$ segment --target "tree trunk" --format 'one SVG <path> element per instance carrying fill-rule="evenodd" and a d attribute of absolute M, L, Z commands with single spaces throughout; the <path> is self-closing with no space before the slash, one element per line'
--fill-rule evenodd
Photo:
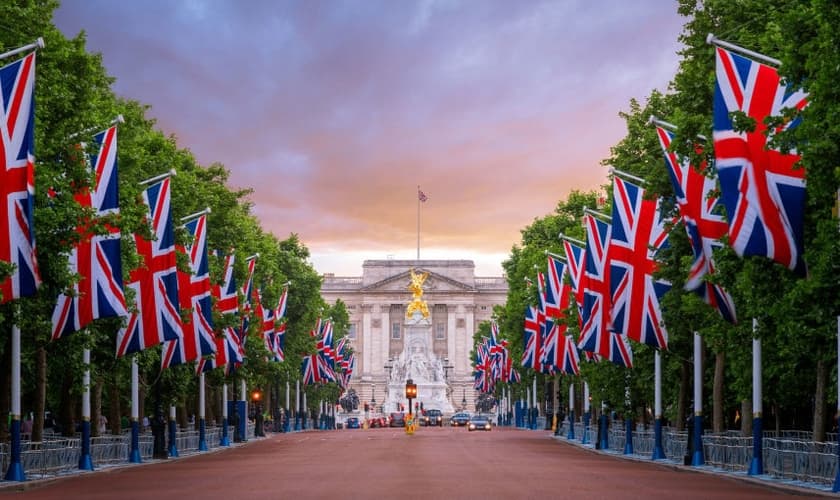
<path fill-rule="evenodd" d="M 748 398 L 741 401 L 741 432 L 742 436 L 747 437 L 752 436 L 752 400 Z"/>
<path fill-rule="evenodd" d="M 676 419 L 676 428 L 679 432 L 685 430 L 685 421 L 687 413 L 689 387 L 691 370 L 688 361 L 684 360 L 681 365 L 680 370 L 680 383 L 678 397 L 678 403 Z"/>
<path fill-rule="evenodd" d="M 184 430 L 188 429 L 188 412 L 187 407 L 191 407 L 185 403 L 181 403 L 183 404 L 177 405 L 176 420 L 180 429 Z"/>
<path fill-rule="evenodd" d="M 725 352 L 718 352 L 715 356 L 715 364 L 713 388 L 713 406 L 712 433 L 719 433 L 725 431 L 724 408 L 724 390 Z"/>
<path fill-rule="evenodd" d="M 91 426 L 92 436 L 97 437 L 102 435 L 99 424 L 102 413 L 102 383 L 101 379 L 97 379 L 92 385 L 91 392 Z"/>
<path fill-rule="evenodd" d="M 120 393 L 117 376 L 115 371 L 114 379 L 112 379 L 109 385 L 109 421 L 112 434 L 119 435 L 122 433 L 122 424 L 121 420 L 122 414 Z"/>
<path fill-rule="evenodd" d="M 36 382 L 34 408 L 35 412 L 31 440 L 37 442 L 43 441 L 43 437 L 46 396 L 47 368 L 47 358 L 46 349 L 41 345 L 36 351 Z"/>
<path fill-rule="evenodd" d="M 821 359 L 817 361 L 816 370 L 816 381 L 814 403 L 813 441 L 818 442 L 824 442 L 826 435 L 826 391 L 828 371 L 826 362 Z"/>
<path fill-rule="evenodd" d="M 62 378 L 62 384 L 59 413 L 59 417 L 61 424 L 61 429 L 63 437 L 73 437 L 75 433 L 76 397 L 72 393 L 73 382 L 74 380 L 72 370 L 67 370 Z"/>

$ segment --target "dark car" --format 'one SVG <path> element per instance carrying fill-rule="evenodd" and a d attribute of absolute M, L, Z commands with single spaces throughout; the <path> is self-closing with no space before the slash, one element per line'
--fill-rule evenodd
<path fill-rule="evenodd" d="M 469 431 L 478 430 L 483 430 L 490 431 L 492 427 L 491 421 L 489 417 L 482 415 L 475 416 L 469 421 L 468 428 Z"/>
<path fill-rule="evenodd" d="M 385 418 L 380 416 L 375 416 L 377 417 L 371 417 L 369 420 L 369 427 L 372 428 L 380 428 L 388 426 L 386 425 Z"/>
<path fill-rule="evenodd" d="M 430 409 L 425 411 L 425 414 L 421 420 L 421 423 L 426 426 L 436 426 L 443 427 L 443 416 L 441 411 L 436 409 Z"/>
<path fill-rule="evenodd" d="M 450 418 L 450 426 L 466 426 L 470 421 L 470 415 L 467 413 L 460 412 L 462 413 L 457 413 Z"/>
<path fill-rule="evenodd" d="M 389 424 L 390 427 L 405 427 L 405 414 L 400 412 L 390 413 Z"/>
<path fill-rule="evenodd" d="M 359 418 L 355 417 L 350 417 L 345 420 L 345 425 L 347 429 L 359 429 L 360 427 L 360 423 Z"/>

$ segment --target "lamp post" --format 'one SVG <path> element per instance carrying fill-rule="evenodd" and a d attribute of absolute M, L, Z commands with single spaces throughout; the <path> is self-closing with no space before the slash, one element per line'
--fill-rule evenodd
<path fill-rule="evenodd" d="M 252 403 L 254 406 L 255 420 L 254 437 L 264 437 L 263 427 L 262 398 L 262 394 L 260 389 L 255 389 L 252 393 Z"/>
<path fill-rule="evenodd" d="M 467 403 L 466 396 L 466 392 L 464 387 L 463 389 L 462 406 L 462 410 L 466 410 Z"/>
<path fill-rule="evenodd" d="M 412 400 L 417 397 L 417 387 L 415 383 L 414 383 L 412 379 L 407 379 L 405 389 L 405 394 L 408 401 L 409 418 L 412 416 Z"/>

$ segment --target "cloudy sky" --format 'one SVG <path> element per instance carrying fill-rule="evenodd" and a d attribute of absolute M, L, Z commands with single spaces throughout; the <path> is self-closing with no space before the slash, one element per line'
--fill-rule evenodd
<path fill-rule="evenodd" d="M 106 0 L 63 0 L 54 20 L 67 37 L 86 31 L 89 51 L 101 53 L 118 94 L 148 104 L 162 131 L 177 135 L 180 146 L 192 151 L 202 165 L 221 161 L 231 172 L 231 188 L 252 187 L 255 211 L 264 228 L 282 239 L 296 232 L 311 251 L 317 271 L 360 276 L 363 259 L 416 258 L 417 185 L 429 196 L 420 211 L 421 258 L 474 259 L 477 275 L 496 275 L 523 227 L 549 213 L 572 189 L 593 190 L 606 182 L 606 170 L 598 164 L 626 131 L 617 112 L 628 109 L 629 98 L 644 99 L 653 88 L 664 90 L 677 69 L 678 36 L 683 22 L 671 0 L 461 0 L 298 0 L 146 0 L 137 3 Z"/>

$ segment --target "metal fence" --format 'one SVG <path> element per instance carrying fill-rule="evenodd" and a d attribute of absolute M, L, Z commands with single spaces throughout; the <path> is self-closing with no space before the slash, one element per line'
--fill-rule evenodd
<path fill-rule="evenodd" d="M 828 442 L 815 442 L 811 440 L 811 431 L 766 431 L 763 435 L 763 468 L 765 474 L 782 479 L 829 486 L 834 483 L 838 468 L 838 446 L 835 432 L 829 435 L 836 441 Z M 753 437 L 743 437 L 737 430 L 714 434 L 706 433 L 702 436 L 704 464 L 722 470 L 736 472 L 748 472 L 753 454 Z M 688 458 L 688 446 L 689 432 L 664 427 L 662 434 L 662 447 L 667 461 L 682 463 Z M 632 432 L 633 456 L 640 458 L 652 458 L 655 440 L 653 429 L 638 428 Z M 613 452 L 625 453 L 626 430 L 621 422 L 613 422 L 608 431 L 608 449 Z M 597 421 L 590 424 L 588 444 L 599 448 Z M 581 442 L 583 434 L 583 423 L 575 422 L 575 441 Z M 564 422 L 558 435 L 565 439 L 568 434 L 568 422 Z"/>

